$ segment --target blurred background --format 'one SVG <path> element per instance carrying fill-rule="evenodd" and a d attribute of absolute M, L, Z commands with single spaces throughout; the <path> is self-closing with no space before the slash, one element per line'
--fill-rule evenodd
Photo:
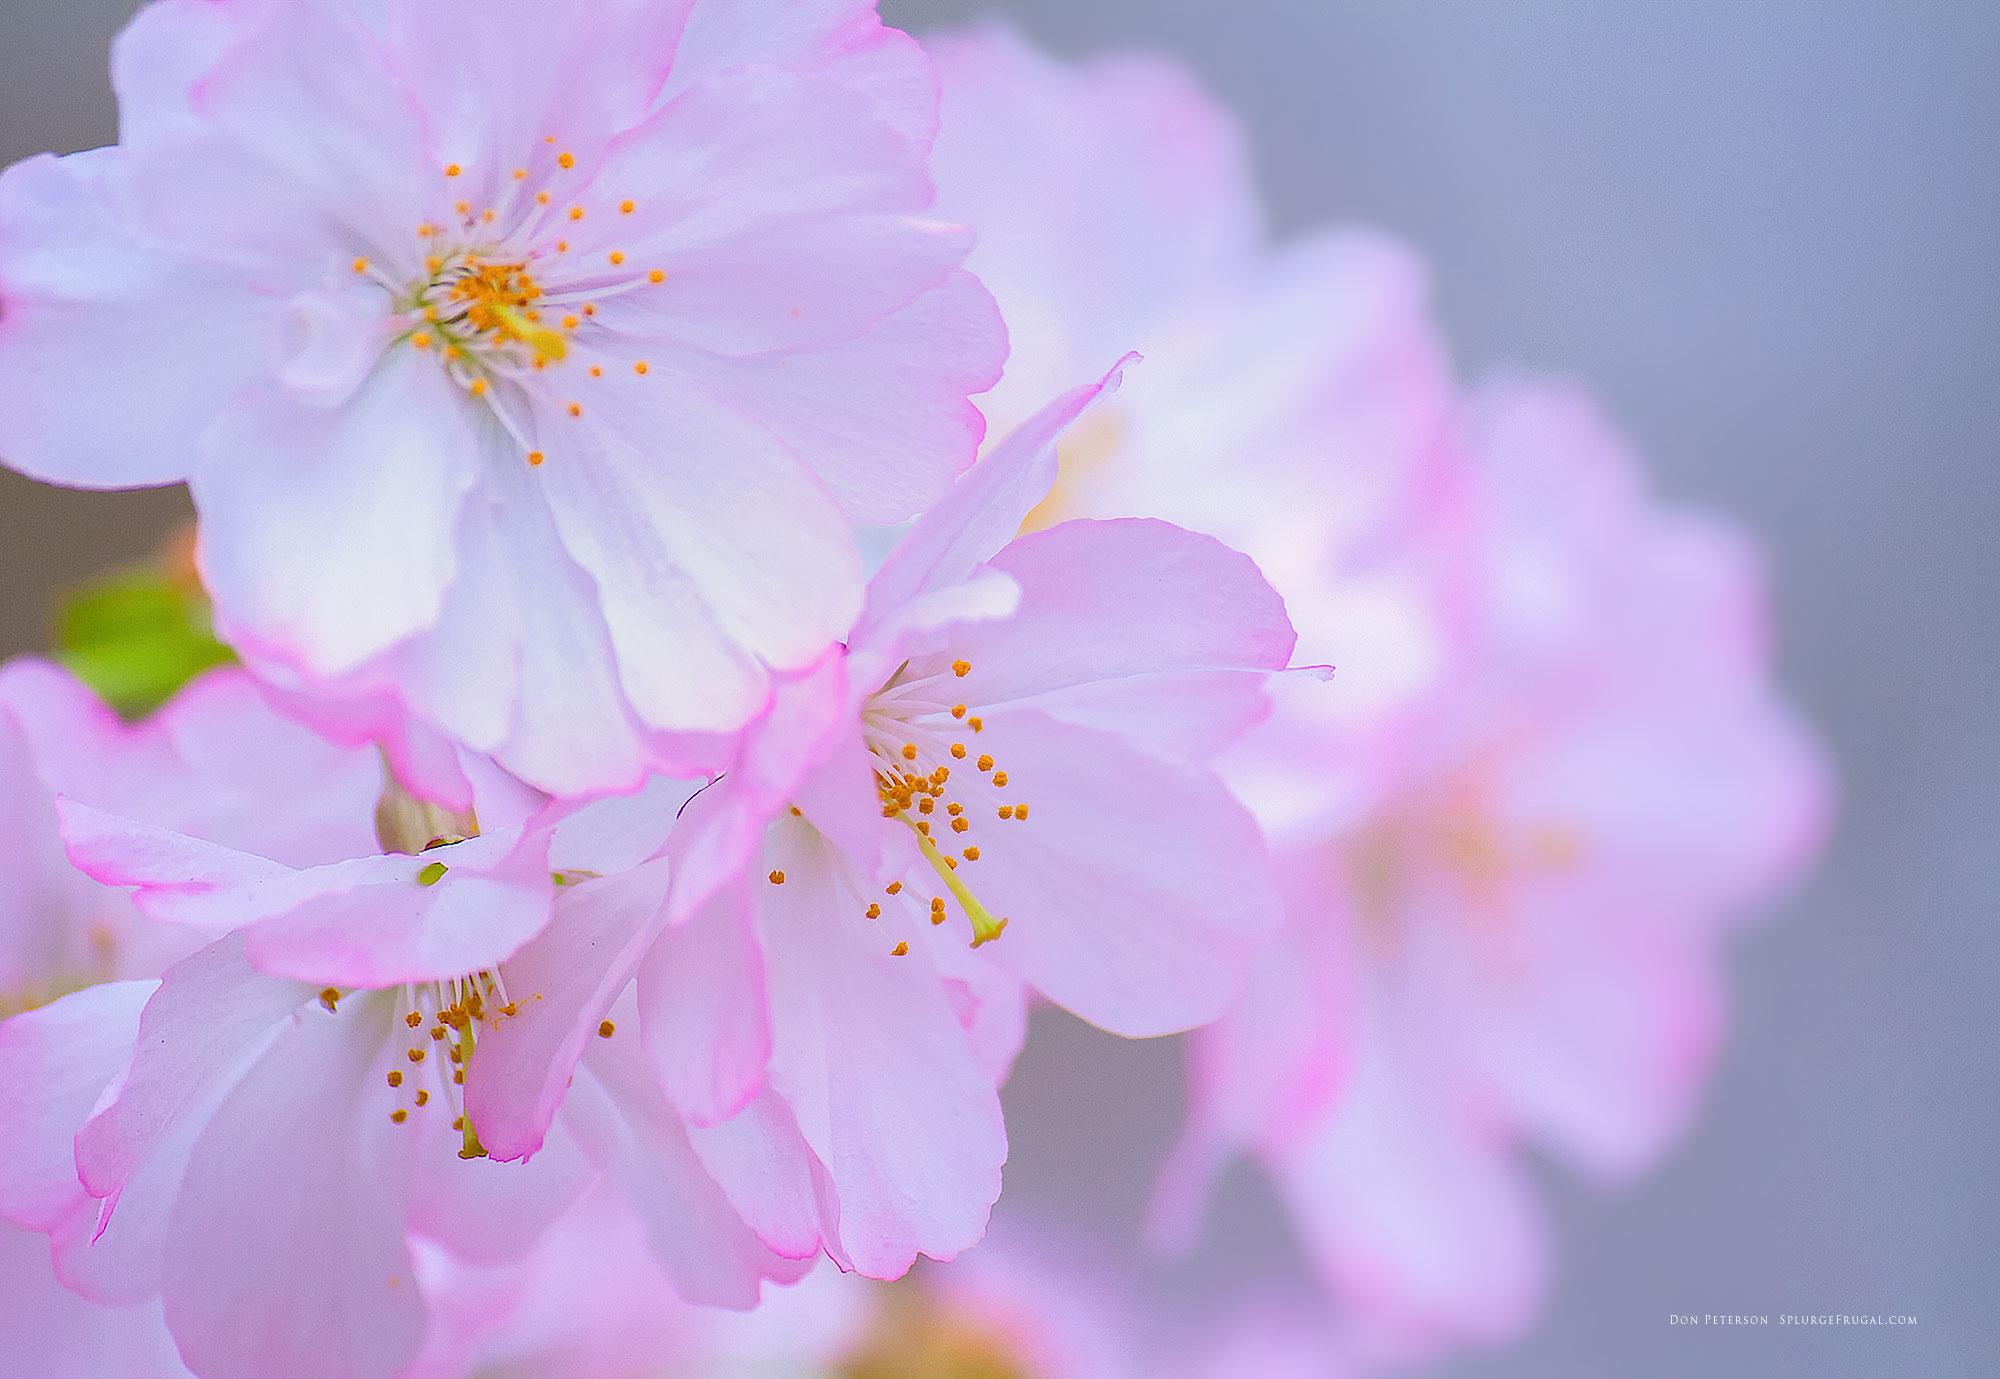
<path fill-rule="evenodd" d="M 1786 681 L 1834 747 L 1844 795 L 1838 831 L 1816 881 L 1734 952 L 1737 1024 L 1695 1133 L 1638 1189 L 1605 1197 L 1546 1173 L 1561 1246 L 1554 1295 L 1540 1329 L 1509 1351 L 1463 1358 L 1438 1371 L 1455 1379 L 2000 1374 L 2000 654 L 2000 82 L 2000 7 L 1978 0 L 1597 6 L 1550 0 L 1323 3 L 1279 0 L 883 0 L 890 18 L 917 30 L 998 15 L 1062 54 L 1154 47 L 1185 59 L 1247 120 L 1280 228 L 1358 220 L 1401 234 L 1434 265 L 1436 309 L 1468 378 L 1508 364 L 1566 373 L 1587 382 L 1652 460 L 1666 495 L 1738 513 L 1770 544 Z M 1179 1065 L 1171 1044 L 1122 1045 L 1054 1016 L 1040 1021 L 1008 1095 L 1015 1140 L 1005 1210 L 1118 1242 L 1134 1238 L 1154 1164 L 1176 1121 Z M 0 654 L 43 648 L 55 591 L 108 565 L 148 554 L 186 507 L 179 494 L 61 494 L 0 471 Z M 114 134 L 104 47 L 134 6 L 122 0 L 11 1 L 0 59 L 0 159 L 95 146 Z M 1247 1171 L 1230 1180 L 1205 1254 L 1168 1265 L 1116 1244 L 1157 1296 L 1195 1311 L 1250 1284 L 1296 1277 L 1296 1255 L 1267 1190 Z M 1914 1312 L 1918 1327 L 1738 1330 L 1670 1327 L 1670 1312 Z"/>

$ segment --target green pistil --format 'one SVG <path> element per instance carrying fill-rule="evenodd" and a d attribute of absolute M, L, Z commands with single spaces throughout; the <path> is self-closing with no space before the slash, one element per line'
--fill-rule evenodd
<path fill-rule="evenodd" d="M 978 900 L 960 878 L 931 839 L 917 828 L 915 823 L 906 816 L 899 815 L 915 834 L 920 850 L 959 903 L 972 925 L 974 936 L 971 946 L 976 947 L 1000 937 L 1008 922 L 1005 918 L 996 919 Z"/>

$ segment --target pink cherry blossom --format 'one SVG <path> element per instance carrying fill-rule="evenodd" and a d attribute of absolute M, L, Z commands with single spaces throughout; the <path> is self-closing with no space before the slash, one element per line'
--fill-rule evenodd
<path fill-rule="evenodd" d="M 946 1258 L 978 1241 L 997 1191 L 1006 1140 L 995 1088 L 1021 1039 L 1023 986 L 1118 1034 L 1146 1037 L 1187 1028 L 1221 1014 L 1276 913 L 1262 842 L 1249 816 L 1201 761 L 1264 714 L 1266 679 L 1286 665 L 1294 639 L 1282 605 L 1249 561 L 1212 541 L 1157 522 L 1076 523 L 1011 540 L 1054 476 L 1056 439 L 1105 388 L 1076 389 L 1018 430 L 913 527 L 871 582 L 868 606 L 843 657 L 792 684 L 719 782 L 632 802 L 678 870 L 670 912 L 638 927 L 590 934 L 553 927 L 522 958 L 568 943 L 576 983 L 497 1033 L 497 1057 L 547 1071 L 544 1097 L 475 1107 L 490 1150 L 508 1156 L 534 1149 L 589 1025 L 635 970 L 643 1039 L 667 1096 L 695 1123 L 694 1146 L 773 1248 L 790 1255 L 821 1247 L 841 1265 L 878 1278 L 900 1275 L 919 1253 Z"/>
<path fill-rule="evenodd" d="M 157 0 L 119 41 L 120 143 L 109 150 L 23 162 L 0 179 L 0 455 L 27 474 L 89 488 L 189 482 L 202 518 L 199 564 L 226 637 L 272 680 L 331 696 L 329 715 L 412 716 L 550 789 L 633 786 L 650 764 L 705 768 L 770 701 L 774 676 L 814 664 L 859 612 L 863 582 L 848 523 L 902 521 L 935 497 L 975 451 L 983 424 L 966 397 L 993 382 L 1004 338 L 989 297 L 960 267 L 968 237 L 927 217 L 933 81 L 921 53 L 862 0 L 582 0 L 553 8 L 533 0 Z"/>
<path fill-rule="evenodd" d="M 155 1303 L 113 1309 L 91 1303 L 61 1285 L 51 1267 L 48 1240 L 39 1233 L 0 1223 L 0 1294 L 7 1302 L 0 1310 L 0 1350 L 16 1364 L 33 1363 L 35 1379 L 189 1379 Z"/>
<path fill-rule="evenodd" d="M 1284 972 L 1276 962 L 1260 974 L 1240 1016 L 1197 1038 L 1193 1117 L 1173 1191 L 1189 1191 L 1231 1148 L 1251 1148 L 1272 1171 L 1322 1277 L 1348 1305 L 1353 1345 L 1375 1356 L 1416 1360 L 1449 1345 L 1518 1335 L 1537 1310 L 1549 1252 L 1537 1201 L 1516 1153 L 1532 1142 L 1598 1181 L 1628 1178 L 1655 1162 L 1687 1125 L 1721 1035 L 1724 1002 L 1716 950 L 1734 926 L 1804 870 L 1822 835 L 1828 789 L 1818 748 L 1771 686 L 1761 574 L 1754 547 L 1725 522 L 1656 505 L 1635 462 L 1583 398 L 1549 386 L 1507 384 L 1478 396 L 1464 422 L 1477 524 L 1469 571 L 1483 599 L 1448 702 L 1433 704 L 1423 748 L 1408 753 L 1395 786 L 1358 825 L 1282 838 L 1290 914 Z M 1336 1099 L 1296 1054 L 1303 1032 L 1332 1029 L 1354 1039 L 1352 1076 Z"/>
<path fill-rule="evenodd" d="M 195 1372 L 224 1379 L 276 1372 L 346 1378 L 396 1374 L 419 1354 L 430 1324 L 418 1266 L 425 1244 L 472 1264 L 518 1257 L 599 1175 L 616 1184 L 646 1227 L 661 1270 L 688 1300 L 741 1308 L 756 1303 L 763 1280 L 797 1278 L 807 1262 L 772 1252 L 747 1227 L 702 1165 L 631 1038 L 613 1040 L 619 1024 L 638 1027 L 630 995 L 597 1023 L 552 1130 L 527 1165 L 487 1161 L 474 1097 L 533 1097 L 539 1084 L 514 1085 L 509 1066 L 479 1056 L 492 1034 L 529 1007 L 565 994 L 532 963 L 518 970 L 510 958 L 535 931 L 585 936 L 657 911 L 666 898 L 661 862 L 610 875 L 563 869 L 546 809 L 510 830 L 438 843 L 418 856 L 369 857 L 301 871 L 257 867 L 198 839 L 67 806 L 71 855 L 96 878 L 134 887 L 142 909 L 224 935 L 167 971 L 162 981 L 95 988 L 18 1021 L 32 1066 L 61 1069 L 76 1095 L 36 1105 L 31 1130 L 40 1145 L 75 1131 L 75 1199 L 57 1235 L 58 1262 L 73 1287 L 112 1302 L 164 1291 L 167 1320 Z M 68 1049 L 81 1023 L 106 1031 L 96 1061 L 80 1062 Z M 567 817 L 571 837 L 602 844 L 588 811 Z M 74 1008 L 99 992 L 110 1011 Z M 539 887 L 513 872 L 532 864 Z"/>
<path fill-rule="evenodd" d="M 616 841 L 618 819 L 551 805 L 471 756 L 459 768 L 477 786 L 476 813 L 459 818 L 384 784 L 378 757 L 328 748 L 269 710 L 238 672 L 203 683 L 136 735 L 107 723 L 100 730 L 180 749 L 161 764 L 99 750 L 83 712 L 41 712 L 37 724 L 65 728 L 52 753 L 73 765 L 69 787 L 87 789 L 89 769 L 127 769 L 134 788 L 108 800 L 130 815 L 41 792 L 48 831 L 60 816 L 71 859 L 93 880 L 129 888 L 155 925 L 202 946 L 151 980 L 100 981 L 0 1024 L 0 1087 L 6 1088 L 0 1214 L 53 1237 L 56 1271 L 66 1285 L 99 1303 L 128 1305 L 160 1295 L 180 1353 L 203 1379 L 280 1373 L 343 1379 L 395 1375 L 417 1356 L 430 1326 L 418 1260 L 439 1253 L 473 1264 L 518 1256 L 596 1178 L 617 1185 L 648 1229 L 664 1274 L 692 1301 L 749 1307 L 765 1279 L 798 1277 L 806 1262 L 773 1254 L 743 1222 L 700 1162 L 632 1038 L 614 1040 L 617 1024 L 639 1025 L 630 1000 L 605 1012 L 554 1130 L 530 1165 L 487 1162 L 465 1095 L 493 1075 L 478 1055 L 483 1036 L 544 994 L 516 980 L 508 958 L 548 924 L 588 934 L 628 908 L 652 914 L 666 898 L 663 863 L 607 875 L 565 870 L 556 835 L 597 862 Z M 299 822 L 330 802 L 345 805 L 350 817 L 308 840 Z M 141 819 L 164 800 L 181 805 L 174 829 Z M 233 686 L 247 688 L 226 717 L 206 710 Z M 366 793 L 344 786 L 347 761 L 365 770 Z M 129 913 L 134 902 L 92 886 Z"/>

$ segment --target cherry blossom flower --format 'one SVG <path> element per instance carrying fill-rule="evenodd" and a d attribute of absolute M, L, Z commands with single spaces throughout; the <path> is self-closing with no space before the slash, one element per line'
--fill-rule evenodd
<path fill-rule="evenodd" d="M 419 1354 L 429 1323 L 418 1258 L 426 1250 L 477 1263 L 517 1257 L 599 1176 L 618 1185 L 651 1229 L 662 1270 L 694 1301 L 749 1307 L 766 1278 L 795 1278 L 806 1266 L 763 1247 L 700 1164 L 632 1040 L 612 1037 L 636 1012 L 608 1009 L 554 1131 L 529 1165 L 488 1162 L 465 1098 L 487 1069 L 477 1056 L 484 1037 L 542 994 L 515 981 L 508 958 L 550 922 L 591 928 L 598 910 L 657 909 L 666 894 L 661 864 L 609 876 L 567 871 L 553 845 L 559 822 L 583 843 L 604 842 L 588 811 L 552 805 L 469 755 L 461 765 L 478 787 L 477 814 L 457 816 L 384 783 L 374 753 L 353 753 L 367 768 L 372 799 L 335 789 L 352 814 L 311 856 L 276 831 L 267 857 L 253 828 L 216 828 L 243 850 L 64 797 L 56 804 L 70 858 L 93 880 L 129 888 L 150 920 L 210 941 L 166 968 L 162 978 L 93 984 L 0 1025 L 0 1081 L 11 1091 L 0 1212 L 51 1235 L 61 1280 L 94 1301 L 129 1305 L 159 1295 L 182 1356 L 203 1379 L 280 1373 L 343 1379 L 397 1374 Z M 206 795 L 192 772 L 159 782 L 165 795 L 194 806 L 180 826 L 203 828 L 223 804 L 275 825 L 321 783 L 268 757 L 244 773 L 238 794 Z M 271 733 L 253 719 L 213 751 L 237 750 Z M 328 860 L 329 841 L 365 852 Z M 262 708 L 288 734 L 307 735 Z"/>
<path fill-rule="evenodd" d="M 1451 1345 L 1516 1336 L 1538 1308 L 1548 1249 L 1534 1192 L 1514 1157 L 1531 1142 L 1598 1181 L 1624 1180 L 1653 1164 L 1686 1127 L 1721 1035 L 1724 1001 L 1716 951 L 1734 927 L 1802 872 L 1822 837 L 1828 790 L 1818 747 L 1772 688 L 1759 565 L 1754 547 L 1728 523 L 1655 505 L 1636 462 L 1583 399 L 1557 388 L 1515 383 L 1490 389 L 1469 406 L 1465 429 L 1479 521 L 1470 565 L 1483 605 L 1450 702 L 1437 705 L 1395 788 L 1356 826 L 1278 837 L 1290 914 L 1283 956 L 1256 975 L 1240 1014 L 1198 1037 L 1192 1064 L 1195 1111 L 1168 1194 L 1193 1194 L 1228 1152 L 1252 1149 L 1275 1177 L 1322 1277 L 1348 1304 L 1352 1343 L 1363 1353 L 1409 1361 Z M 1353 1039 L 1351 1076 L 1336 1098 L 1301 1052 L 1307 1035 Z"/>
<path fill-rule="evenodd" d="M 1282 605 L 1249 561 L 1208 539 L 1153 521 L 1071 524 L 1010 541 L 1055 476 L 1054 440 L 1105 388 L 1076 389 L 1016 432 L 915 525 L 871 582 L 868 606 L 843 656 L 793 684 L 720 781 L 632 802 L 678 869 L 672 905 L 649 924 L 597 931 L 555 927 L 524 951 L 572 974 L 566 990 L 499 1032 L 497 1057 L 546 1071 L 544 1097 L 477 1107 L 489 1149 L 505 1156 L 533 1150 L 596 1013 L 636 973 L 642 1037 L 669 1098 L 693 1121 L 695 1147 L 772 1247 L 787 1255 L 823 1247 L 840 1265 L 877 1278 L 900 1275 L 919 1253 L 948 1258 L 981 1237 L 1006 1147 L 996 1087 L 1021 1039 L 1023 985 L 1110 1031 L 1133 1037 L 1176 1032 L 1220 1015 L 1275 914 L 1262 842 L 1249 816 L 1200 760 L 1263 715 L 1266 679 L 1286 665 L 1294 639 Z"/>
<path fill-rule="evenodd" d="M 926 217 L 934 89 L 922 54 L 857 0 L 660 3 L 433 0 L 158 0 L 121 39 L 115 64 L 123 127 L 117 147 L 16 165 L 0 181 L 0 451 L 23 472 L 65 484 L 113 488 L 188 481 L 202 518 L 199 564 L 226 639 L 270 679 L 370 706 L 385 702 L 558 792 L 636 785 L 649 763 L 703 769 L 770 703 L 773 676 L 814 664 L 859 612 L 863 581 L 848 523 L 902 521 L 928 503 L 972 456 L 983 426 L 966 396 L 992 383 L 1004 338 L 989 298 L 959 267 L 968 238 Z"/>

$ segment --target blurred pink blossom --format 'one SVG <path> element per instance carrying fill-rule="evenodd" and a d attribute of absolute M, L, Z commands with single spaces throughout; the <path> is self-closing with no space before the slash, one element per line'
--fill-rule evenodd
<path fill-rule="evenodd" d="M 1005 417 L 1015 384 L 1111 338 L 1149 359 L 1093 430 L 1065 447 L 1056 495 L 1035 520 L 1155 512 L 1218 534 L 1254 557 L 1288 602 L 1305 658 L 1339 665 L 1331 695 L 1277 695 L 1277 713 L 1224 760 L 1225 772 L 1271 836 L 1289 917 L 1285 942 L 1257 958 L 1247 998 L 1191 1043 L 1191 1119 L 1161 1191 L 1159 1231 L 1187 1236 L 1213 1174 L 1236 1150 L 1254 1149 L 1275 1174 L 1310 1255 L 1343 1307 L 1348 1354 L 1404 1357 L 1518 1333 L 1538 1305 L 1546 1242 L 1513 1152 L 1538 1141 L 1601 1177 L 1637 1173 L 1684 1127 L 1720 1031 L 1715 949 L 1730 925 L 1797 875 L 1816 849 L 1827 805 L 1826 771 L 1811 739 L 1772 689 L 1755 549 L 1733 528 L 1656 507 L 1635 464 L 1582 400 L 1554 388 L 1506 385 L 1461 405 L 1425 311 L 1420 274 L 1396 248 L 1349 232 L 1267 247 L 1232 123 L 1185 77 L 1166 65 L 1123 58 L 1066 68 L 1001 30 L 935 42 L 945 86 L 936 168 L 942 206 L 980 236 L 971 265 L 997 292 L 1017 346 L 992 408 Z"/>

